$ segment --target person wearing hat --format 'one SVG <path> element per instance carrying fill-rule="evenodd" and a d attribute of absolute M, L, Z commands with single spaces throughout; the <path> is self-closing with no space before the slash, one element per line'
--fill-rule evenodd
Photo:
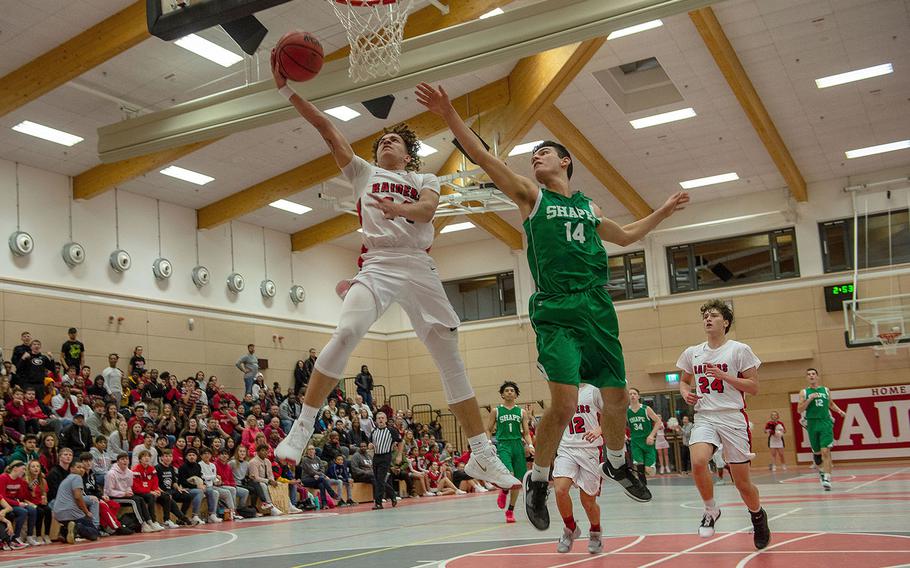
<path fill-rule="evenodd" d="M 73 416 L 72 422 L 63 432 L 61 436 L 60 443 L 61 447 L 66 447 L 71 448 L 76 456 L 91 449 L 93 439 L 90 428 L 85 423 L 85 416 L 80 412 Z"/>
<path fill-rule="evenodd" d="M 60 391 L 51 400 L 51 407 L 53 412 L 62 422 L 63 429 L 71 424 L 75 415 L 79 412 L 79 407 L 77 399 L 71 392 L 74 383 L 72 379 L 67 376 L 62 381 Z"/>

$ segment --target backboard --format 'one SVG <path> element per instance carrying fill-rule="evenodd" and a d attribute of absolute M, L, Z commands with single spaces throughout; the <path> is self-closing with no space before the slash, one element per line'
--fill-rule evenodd
<path fill-rule="evenodd" d="M 870 298 L 861 298 L 845 301 L 843 305 L 845 324 L 845 340 L 847 348 L 870 347 L 884 350 L 883 337 L 894 333 L 901 334 L 896 346 L 910 347 L 910 293 Z"/>

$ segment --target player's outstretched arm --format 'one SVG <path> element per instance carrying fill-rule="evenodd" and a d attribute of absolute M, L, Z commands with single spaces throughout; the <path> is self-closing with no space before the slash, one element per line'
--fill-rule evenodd
<path fill-rule="evenodd" d="M 274 50 L 271 59 L 272 73 L 279 91 L 286 96 L 301 116 L 309 122 L 320 134 L 326 143 L 338 166 L 342 169 L 348 165 L 353 158 L 354 154 L 349 142 L 325 114 L 308 101 L 292 91 L 287 85 L 287 79 L 279 72 L 275 59 Z"/>
<path fill-rule="evenodd" d="M 687 192 L 681 191 L 669 197 L 662 206 L 646 217 L 632 223 L 622 226 L 609 219 L 604 218 L 599 207 L 595 203 L 594 208 L 594 214 L 602 219 L 597 232 L 604 241 L 611 242 L 620 246 L 627 246 L 641 239 L 663 221 L 677 211 L 684 209 L 685 204 L 689 202 L 690 198 Z"/>
<path fill-rule="evenodd" d="M 441 86 L 434 87 L 426 83 L 420 83 L 416 91 L 417 100 L 431 112 L 441 116 L 464 149 L 471 161 L 480 166 L 490 177 L 499 189 L 517 204 L 524 217 L 529 215 L 537 199 L 538 187 L 532 180 L 514 173 L 503 161 L 485 149 L 478 138 L 465 123 L 452 105 L 446 92 Z"/>

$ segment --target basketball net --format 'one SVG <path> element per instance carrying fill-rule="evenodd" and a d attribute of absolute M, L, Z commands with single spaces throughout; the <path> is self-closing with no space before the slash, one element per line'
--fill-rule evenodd
<path fill-rule="evenodd" d="M 882 345 L 876 349 L 882 351 L 887 355 L 893 355 L 897 353 L 899 342 L 903 335 L 900 331 L 893 331 L 889 332 L 880 332 L 877 336 Z"/>
<path fill-rule="evenodd" d="M 401 45 L 406 21 L 413 0 L 326 0 L 332 5 L 336 15 L 346 30 L 347 38 L 351 48 L 349 58 L 349 75 L 354 82 L 362 82 L 370 79 L 397 75 L 400 68 Z"/>

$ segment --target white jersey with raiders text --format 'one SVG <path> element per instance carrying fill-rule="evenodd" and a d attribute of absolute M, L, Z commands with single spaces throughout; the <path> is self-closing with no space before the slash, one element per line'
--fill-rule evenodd
<path fill-rule="evenodd" d="M 693 391 L 699 398 L 695 406 L 695 412 L 734 410 L 741 410 L 745 408 L 744 394 L 733 386 L 719 379 L 713 379 L 705 374 L 711 366 L 718 367 L 731 376 L 742 378 L 743 371 L 760 366 L 761 362 L 748 345 L 734 340 L 728 340 L 718 348 L 712 350 L 706 342 L 686 349 L 677 361 L 677 367 L 687 373 L 693 375 Z"/>
<path fill-rule="evenodd" d="M 423 223 L 413 222 L 401 217 L 386 219 L 380 210 L 368 205 L 372 200 L 367 194 L 375 194 L 385 199 L 401 203 L 410 203 L 417 202 L 421 191 L 427 189 L 439 194 L 440 188 L 438 179 L 435 175 L 404 171 L 392 171 L 378 167 L 355 155 L 349 164 L 342 169 L 345 177 L 352 183 L 357 210 L 361 220 L 363 246 L 366 250 L 385 249 L 401 249 L 426 250 L 431 247 L 434 236 L 434 228 L 431 222 Z"/>
<path fill-rule="evenodd" d="M 603 445 L 603 438 L 599 436 L 591 442 L 584 439 L 585 434 L 599 428 L 603 405 L 601 394 L 599 389 L 587 383 L 580 383 L 578 391 L 578 399 L 576 411 L 565 430 L 560 443 L 560 447 L 589 448 L 597 448 Z"/>

